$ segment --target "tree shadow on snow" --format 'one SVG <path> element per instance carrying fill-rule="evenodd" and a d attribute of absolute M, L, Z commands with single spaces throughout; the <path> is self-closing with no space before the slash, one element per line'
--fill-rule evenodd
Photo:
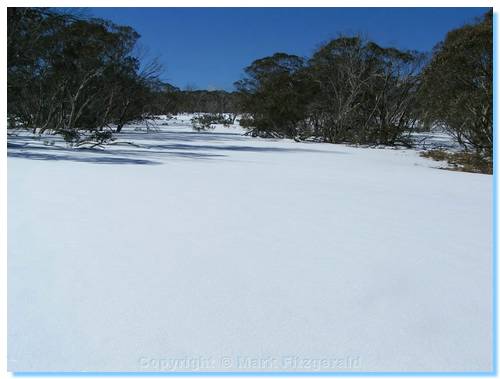
<path fill-rule="evenodd" d="M 159 164 L 161 163 L 149 160 L 139 159 L 124 158 L 114 157 L 89 157 L 79 156 L 73 153 L 66 155 L 51 154 L 41 153 L 35 153 L 24 151 L 19 151 L 13 152 L 9 151 L 7 155 L 10 157 L 31 159 L 38 160 L 61 161 L 67 161 L 82 162 L 102 164 L 131 164 L 150 165 Z"/>
<path fill-rule="evenodd" d="M 207 150 L 230 151 L 255 152 L 293 152 L 316 153 L 339 154 L 348 154 L 344 152 L 321 150 L 302 148 L 271 147 L 236 145 L 204 145 L 182 144 L 156 144 L 158 145 L 148 144 L 146 148 L 155 149 L 180 150 Z"/>
<path fill-rule="evenodd" d="M 60 146 L 42 145 L 32 145 L 28 143 L 21 144 L 8 142 L 8 157 L 50 161 L 67 161 L 82 162 L 98 164 L 126 164 L 149 165 L 157 165 L 163 163 L 149 158 L 154 158 L 167 157 L 193 159 L 207 159 L 221 157 L 225 155 L 194 152 L 177 151 L 151 151 L 147 149 L 139 149 L 135 148 L 125 149 L 114 149 L 78 148 L 65 148 Z"/>
<path fill-rule="evenodd" d="M 138 141 L 153 141 L 157 140 L 162 141 L 166 140 L 170 141 L 191 142 L 209 142 L 242 141 L 248 141 L 248 137 L 238 133 L 222 132 L 211 132 L 167 131 L 141 132 L 122 131 L 118 137 L 129 138 Z"/>
<path fill-rule="evenodd" d="M 52 161 L 69 161 L 102 164 L 128 164 L 149 165 L 162 164 L 161 158 L 205 159 L 222 158 L 227 156 L 223 152 L 253 152 L 257 153 L 274 152 L 345 154 L 345 152 L 304 148 L 303 145 L 295 147 L 258 146 L 227 144 L 217 144 L 217 142 L 236 142 L 243 141 L 248 142 L 250 137 L 235 133 L 217 133 L 162 131 L 150 133 L 137 133 L 131 132 L 119 134 L 115 144 L 101 148 L 94 148 L 84 147 L 74 148 L 57 145 L 50 139 L 41 140 L 31 135 L 8 137 L 8 157 Z M 151 142 L 166 142 L 164 143 L 149 143 Z M 212 152 L 221 152 L 216 155 Z M 268 144 L 272 145 L 271 139 Z M 129 143 L 127 139 L 134 142 Z M 178 141 L 185 143 L 174 143 Z M 193 144 L 184 142 L 194 142 Z"/>

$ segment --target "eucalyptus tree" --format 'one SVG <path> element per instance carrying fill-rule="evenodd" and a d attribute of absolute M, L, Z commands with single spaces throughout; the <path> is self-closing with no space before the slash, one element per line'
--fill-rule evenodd
<path fill-rule="evenodd" d="M 139 59 L 132 54 L 139 35 L 132 28 L 97 19 L 84 19 L 42 8 L 8 8 L 8 115 L 11 126 L 31 128 L 40 133 L 50 131 L 62 134 L 68 141 L 79 142 L 95 139 L 101 141 L 110 137 L 114 125 L 119 130 L 126 123 L 143 117 L 155 88 L 150 74 L 141 74 Z"/>
<path fill-rule="evenodd" d="M 402 51 L 392 48 L 384 48 L 372 42 L 364 40 L 358 36 L 342 36 L 327 43 L 317 50 L 309 61 L 308 73 L 315 90 L 315 96 L 309 104 L 309 108 L 316 132 L 324 141 L 335 143 L 343 142 L 369 144 L 392 144 L 409 140 L 405 137 L 416 120 L 412 106 L 416 95 L 419 67 L 421 67 L 422 56 L 416 52 Z"/>
<path fill-rule="evenodd" d="M 307 79 L 304 75 L 305 61 L 300 57 L 283 53 L 277 53 L 272 56 L 256 60 L 249 66 L 245 68 L 245 78 L 234 83 L 240 94 L 242 111 L 249 116 L 248 125 L 251 129 L 251 135 L 268 136 L 279 136 L 296 137 L 304 127 L 307 116 L 306 112 L 309 93 Z"/>
<path fill-rule="evenodd" d="M 422 74 L 423 81 L 420 93 L 420 100 L 424 119 L 443 126 L 465 148 L 474 151 L 488 159 L 492 159 L 493 149 L 493 15 L 491 10 L 476 22 L 451 31 L 447 35 L 444 41 L 435 47 L 431 61 Z"/>

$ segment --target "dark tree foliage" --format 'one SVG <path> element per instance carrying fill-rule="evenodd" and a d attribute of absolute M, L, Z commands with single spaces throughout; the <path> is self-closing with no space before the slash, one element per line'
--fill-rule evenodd
<path fill-rule="evenodd" d="M 453 135 L 459 143 L 467 149 L 471 149 L 485 158 L 491 160 L 493 151 L 493 37 L 492 12 L 491 10 L 474 24 L 464 26 L 449 32 L 444 41 L 435 47 L 432 60 L 422 73 L 423 82 L 420 92 L 420 105 L 423 119 L 443 126 Z"/>
<path fill-rule="evenodd" d="M 449 32 L 444 42 L 436 46 L 428 64 L 424 67 L 424 54 L 380 46 L 357 36 L 341 36 L 322 45 L 308 60 L 294 55 L 279 53 L 255 61 L 244 69 L 244 78 L 235 83 L 237 92 L 197 90 L 181 90 L 158 79 L 159 67 L 154 64 L 142 69 L 138 58 L 132 53 L 139 36 L 132 28 L 97 19 L 84 19 L 43 8 L 8 8 L 8 127 L 25 127 L 39 133 L 52 132 L 61 134 L 69 141 L 78 143 L 107 141 L 114 132 L 120 132 L 125 124 L 157 114 L 200 113 L 193 126 L 200 129 L 209 128 L 216 123 L 233 123 L 237 114 L 242 114 L 241 125 L 249 128 L 249 135 L 268 137 L 289 137 L 297 140 L 309 138 L 326 142 L 377 145 L 411 144 L 411 134 L 418 125 L 442 125 L 462 146 L 491 161 L 493 148 L 493 39 L 491 10 L 475 23 Z"/>
<path fill-rule="evenodd" d="M 128 122 L 142 118 L 148 112 L 157 82 L 154 74 L 142 75 L 139 70 L 139 60 L 131 54 L 139 35 L 131 28 L 96 19 L 86 20 L 57 13 L 48 9 L 32 8 L 8 8 L 8 115 L 11 126 L 30 128 L 39 133 L 50 131 L 63 135 L 68 141 L 81 142 L 93 140 L 102 142 L 111 135 L 110 130 L 113 125 L 118 132 Z"/>
<path fill-rule="evenodd" d="M 195 113 L 207 113 L 219 116 L 223 114 L 231 114 L 231 122 L 233 123 L 236 116 L 239 112 L 238 93 L 234 92 L 229 92 L 221 90 L 182 90 L 169 84 L 163 84 L 162 90 L 158 93 L 158 97 L 154 103 L 157 104 L 158 112 L 162 114 Z"/>
<path fill-rule="evenodd" d="M 219 90 L 207 91 L 209 90 L 185 90 L 179 92 L 178 95 L 177 111 L 187 113 L 211 113 L 215 114 L 230 113 L 237 113 L 237 101 L 235 93 Z"/>
<path fill-rule="evenodd" d="M 307 104 L 310 93 L 308 84 L 303 71 L 305 64 L 304 60 L 298 56 L 281 53 L 277 53 L 272 56 L 257 60 L 245 69 L 246 77 L 234 84 L 240 93 L 240 101 L 243 111 L 251 117 L 252 135 L 257 136 L 279 136 L 296 137 L 305 126 Z"/>
<path fill-rule="evenodd" d="M 242 111 L 248 116 L 242 123 L 250 128 L 251 135 L 268 136 L 284 136 L 296 138 L 314 137 L 326 142 L 336 143 L 343 142 L 370 144 L 391 144 L 407 141 L 408 132 L 416 121 L 410 107 L 415 96 L 418 79 L 417 72 L 421 60 L 419 55 L 413 52 L 404 52 L 391 48 L 383 48 L 371 42 L 364 42 L 360 37 L 339 37 L 322 46 L 308 62 L 297 56 L 280 53 L 255 61 L 245 69 L 246 77 L 235 84 L 240 93 Z"/>
<path fill-rule="evenodd" d="M 226 126 L 228 126 L 234 123 L 234 120 L 232 118 L 228 117 L 221 113 L 210 113 L 208 114 L 204 114 L 193 117 L 191 121 L 194 129 L 197 131 L 201 131 L 215 127 L 216 124 L 220 124 Z"/>
<path fill-rule="evenodd" d="M 317 89 L 316 94 L 310 105 L 311 116 L 314 121 L 315 134 L 321 136 L 324 141 L 336 143 L 343 142 L 367 144 L 379 144 L 392 145 L 398 142 L 408 143 L 408 136 L 416 120 L 411 106 L 415 98 L 418 81 L 418 70 L 422 61 L 421 56 L 414 52 L 402 51 L 392 48 L 383 48 L 372 42 L 366 42 L 358 37 L 341 37 L 326 44 L 315 53 L 308 64 L 311 81 Z"/>

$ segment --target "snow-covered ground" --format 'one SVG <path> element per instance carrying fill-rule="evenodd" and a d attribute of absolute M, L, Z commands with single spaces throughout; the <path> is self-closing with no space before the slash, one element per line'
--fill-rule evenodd
<path fill-rule="evenodd" d="M 142 127 L 130 127 L 108 148 L 71 150 L 56 137 L 44 137 L 40 141 L 24 133 L 9 137 L 8 158 L 8 366 L 13 371 L 83 370 L 88 371 L 236 371 L 240 370 L 345 371 L 484 371 L 492 369 L 492 176 L 435 169 L 438 163 L 420 157 L 415 150 L 373 149 L 246 137 L 237 126 L 199 133 L 192 131 L 187 116 L 176 120 L 156 120 L 157 130 L 148 132 Z"/>

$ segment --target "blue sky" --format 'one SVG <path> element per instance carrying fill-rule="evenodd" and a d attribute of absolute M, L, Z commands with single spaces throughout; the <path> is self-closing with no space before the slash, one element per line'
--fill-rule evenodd
<path fill-rule="evenodd" d="M 470 21 L 486 12 L 488 8 L 88 8 L 85 12 L 92 16 L 108 19 L 117 23 L 131 26 L 141 34 L 141 44 L 146 47 L 151 56 L 158 56 L 165 69 L 163 79 L 181 88 L 192 86 L 201 89 L 233 89 L 232 83 L 241 78 L 243 68 L 255 60 L 279 51 L 308 57 L 323 42 L 335 37 L 340 33 L 361 33 L 381 45 L 429 52 L 434 45 L 444 38 L 447 31 Z"/>

